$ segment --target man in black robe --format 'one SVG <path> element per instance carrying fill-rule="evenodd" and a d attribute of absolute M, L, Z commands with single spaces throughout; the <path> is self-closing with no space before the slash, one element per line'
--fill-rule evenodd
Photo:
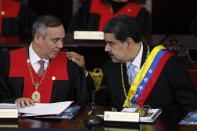
<path fill-rule="evenodd" d="M 17 44 L 21 42 L 30 40 L 32 36 L 32 25 L 36 18 L 37 17 L 33 10 L 27 5 L 13 0 L 0 0 L 0 42 L 4 44 L 8 43 L 11 44 Z"/>
<path fill-rule="evenodd" d="M 17 105 L 24 106 L 34 105 L 35 102 L 48 103 L 52 102 L 67 101 L 74 101 L 80 104 L 85 104 L 89 103 L 91 97 L 91 93 L 92 89 L 87 87 L 87 79 L 83 69 L 67 59 L 67 56 L 65 52 L 60 51 L 63 46 L 63 41 L 65 37 L 65 31 L 62 22 L 57 18 L 53 16 L 47 15 L 45 16 L 40 16 L 33 25 L 33 40 L 30 45 L 19 49 L 8 51 L 2 51 L 0 57 L 0 97 L 0 102 L 7 102 L 16 103 Z"/>
<path fill-rule="evenodd" d="M 141 25 L 143 32 L 143 34 L 147 34 L 150 33 L 151 29 L 150 30 L 151 25 L 150 18 L 151 18 L 149 13 L 145 8 L 135 1 L 133 0 L 84 0 L 84 1 L 81 6 L 72 19 L 70 23 L 70 25 L 68 31 L 72 33 L 73 31 L 77 30 L 102 31 L 105 23 L 110 19 L 114 17 L 122 14 L 130 16 L 136 19 Z"/>

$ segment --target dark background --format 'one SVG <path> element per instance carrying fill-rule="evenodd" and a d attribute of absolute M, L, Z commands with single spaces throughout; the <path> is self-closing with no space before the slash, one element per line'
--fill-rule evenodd
<path fill-rule="evenodd" d="M 34 10 L 37 15 L 41 15 L 48 14 L 53 15 L 59 18 L 63 23 L 66 29 L 72 17 L 72 0 L 29 0 L 28 3 L 30 7 Z"/>
<path fill-rule="evenodd" d="M 153 34 L 167 34 L 165 33 L 172 34 L 190 34 L 190 27 L 192 20 L 195 17 L 193 16 L 197 16 L 197 0 L 153 0 L 152 3 L 152 20 L 153 30 Z"/>

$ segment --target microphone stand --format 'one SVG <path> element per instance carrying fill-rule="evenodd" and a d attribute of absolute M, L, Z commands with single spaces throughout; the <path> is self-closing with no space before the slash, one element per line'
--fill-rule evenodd
<path fill-rule="evenodd" d="M 86 124 L 91 127 L 93 126 L 97 126 L 102 124 L 103 122 L 103 118 L 101 118 L 101 117 L 96 115 L 96 111 L 95 96 L 95 92 L 99 91 L 96 89 L 95 89 L 92 94 L 92 98 L 91 107 L 92 114 L 90 118 L 86 121 Z"/>

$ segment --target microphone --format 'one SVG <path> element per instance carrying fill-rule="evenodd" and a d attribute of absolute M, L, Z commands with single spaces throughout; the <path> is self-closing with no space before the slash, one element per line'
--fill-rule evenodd
<path fill-rule="evenodd" d="M 96 115 L 96 109 L 95 98 L 95 94 L 97 91 L 101 89 L 102 88 L 98 89 L 95 89 L 92 94 L 92 98 L 91 107 L 92 114 L 90 118 L 86 121 L 86 125 L 90 127 L 95 126 L 102 125 L 104 120 L 103 119 L 102 117 Z"/>
<path fill-rule="evenodd" d="M 91 107 L 92 115 L 95 115 L 96 108 L 95 99 L 94 100 L 95 96 L 95 92 L 97 92 L 97 89 L 95 89 L 92 94 L 92 98 Z"/>

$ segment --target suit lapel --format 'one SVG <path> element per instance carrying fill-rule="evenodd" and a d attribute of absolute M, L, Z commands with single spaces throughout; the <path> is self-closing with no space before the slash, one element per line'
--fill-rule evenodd
<path fill-rule="evenodd" d="M 114 65 L 109 67 L 112 69 L 108 70 L 107 71 L 109 75 L 107 76 L 110 76 L 106 79 L 108 79 L 109 89 L 111 93 L 112 91 L 111 95 L 113 99 L 111 100 L 113 100 L 113 104 L 117 106 L 116 107 L 120 108 L 120 110 L 125 99 L 124 91 L 122 86 L 121 73 L 121 68 L 119 63 L 115 63 L 111 64 Z"/>
<path fill-rule="evenodd" d="M 147 55 L 148 48 L 146 44 L 143 43 L 143 50 L 141 64 L 141 68 L 144 63 L 146 59 Z"/>

